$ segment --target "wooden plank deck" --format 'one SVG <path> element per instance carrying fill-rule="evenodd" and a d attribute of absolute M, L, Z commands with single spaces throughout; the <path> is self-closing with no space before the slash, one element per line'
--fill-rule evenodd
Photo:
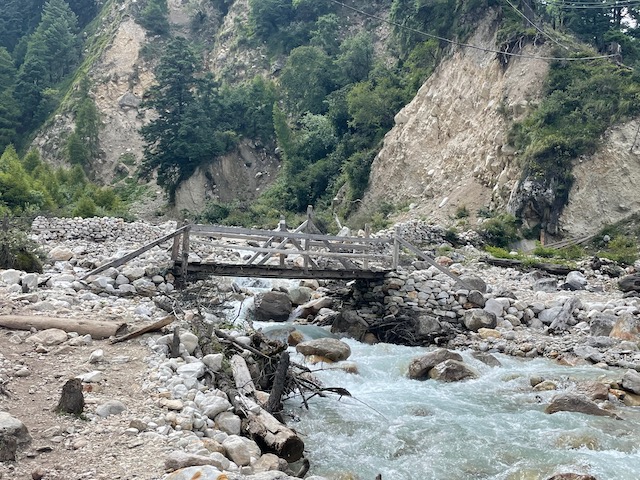
<path fill-rule="evenodd" d="M 189 263 L 187 267 L 187 274 L 189 278 L 204 278 L 210 276 L 224 276 L 291 279 L 320 279 L 351 280 L 360 279 L 371 280 L 382 279 L 390 270 L 337 269 L 306 269 L 293 266 L 242 264 L 206 263 Z M 182 260 L 176 260 L 174 272 L 178 277 L 182 271 Z"/>

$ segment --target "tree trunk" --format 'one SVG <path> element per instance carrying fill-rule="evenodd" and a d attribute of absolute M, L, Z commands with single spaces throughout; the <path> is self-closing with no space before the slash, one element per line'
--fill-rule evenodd
<path fill-rule="evenodd" d="M 104 321 L 88 320 L 83 320 L 68 318 L 62 318 L 39 316 L 5 315 L 0 316 L 0 327 L 17 330 L 29 330 L 34 327 L 37 330 L 43 330 L 53 328 L 61 329 L 66 332 L 76 332 L 80 335 L 90 334 L 93 339 L 98 340 L 108 338 L 123 332 L 127 328 L 127 323 L 117 323 Z"/>

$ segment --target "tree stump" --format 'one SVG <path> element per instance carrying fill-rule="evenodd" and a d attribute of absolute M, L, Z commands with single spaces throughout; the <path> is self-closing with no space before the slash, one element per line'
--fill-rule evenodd
<path fill-rule="evenodd" d="M 84 403 L 83 389 L 81 380 L 77 378 L 74 378 L 67 381 L 63 387 L 61 397 L 55 411 L 62 413 L 67 413 L 75 415 L 79 415 L 82 414 L 85 402 Z"/>

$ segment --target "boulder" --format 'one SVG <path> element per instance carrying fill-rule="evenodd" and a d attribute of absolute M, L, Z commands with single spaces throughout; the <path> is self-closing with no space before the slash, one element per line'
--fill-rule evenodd
<path fill-rule="evenodd" d="M 488 298 L 483 308 L 484 310 L 493 314 L 497 318 L 503 317 L 504 311 L 504 306 L 501 302 L 494 298 Z"/>
<path fill-rule="evenodd" d="M 574 325 L 577 323 L 573 316 L 574 309 L 580 308 L 581 304 L 580 299 L 575 297 L 570 297 L 564 304 L 561 310 L 556 317 L 551 323 L 549 327 L 551 331 L 558 332 L 566 331 L 569 327 Z"/>
<path fill-rule="evenodd" d="M 467 329 L 476 332 L 481 328 L 495 328 L 497 325 L 497 318 L 493 313 L 480 309 L 470 309 L 465 312 L 464 319 L 464 323 Z"/>
<path fill-rule="evenodd" d="M 252 461 L 256 461 L 261 455 L 261 451 L 256 442 L 247 438 L 236 435 L 229 435 L 222 443 L 228 456 L 236 465 L 241 466 L 249 465 Z"/>
<path fill-rule="evenodd" d="M 602 409 L 594 402 L 586 397 L 586 396 L 574 393 L 562 393 L 553 397 L 550 403 L 545 409 L 545 413 L 551 414 L 563 411 L 571 412 L 575 412 L 599 416 L 607 416 L 615 418 L 619 418 L 615 413 Z"/>
<path fill-rule="evenodd" d="M 640 319 L 629 313 L 623 313 L 617 320 L 608 336 L 621 340 L 638 341 L 640 330 Z"/>
<path fill-rule="evenodd" d="M 461 361 L 450 359 L 438 364 L 429 370 L 428 377 L 432 379 L 447 382 L 452 382 L 472 378 L 476 378 L 479 376 L 476 371 Z"/>
<path fill-rule="evenodd" d="M 460 354 L 443 348 L 439 348 L 414 359 L 409 366 L 408 373 L 409 378 L 420 380 L 426 379 L 430 370 L 438 364 L 450 359 L 462 362 L 462 358 Z"/>
<path fill-rule="evenodd" d="M 4 438 L 11 437 L 15 438 L 17 445 L 27 444 L 31 441 L 31 437 L 28 432 L 27 427 L 18 419 L 6 412 L 0 412 L 0 438 Z"/>
<path fill-rule="evenodd" d="M 608 337 L 612 330 L 614 325 L 617 320 L 617 316 L 612 314 L 607 314 L 598 312 L 591 317 L 590 322 L 590 332 L 592 336 L 601 337 Z"/>
<path fill-rule="evenodd" d="M 306 356 L 309 355 L 315 355 L 323 357 L 333 361 L 338 361 L 345 360 L 350 356 L 351 352 L 349 345 L 339 340 L 331 338 L 321 338 L 299 343 L 296 347 L 296 351 Z"/>
<path fill-rule="evenodd" d="M 557 291 L 557 279 L 550 277 L 545 277 L 547 278 L 542 278 L 535 281 L 533 286 L 533 290 L 536 291 L 549 292 L 553 292 Z"/>
<path fill-rule="evenodd" d="M 277 455 L 270 453 L 266 453 L 259 458 L 257 462 L 252 465 L 254 473 L 260 473 L 270 471 L 284 471 L 288 468 L 288 463 L 284 460 L 279 458 Z"/>
<path fill-rule="evenodd" d="M 230 465 L 230 461 L 220 453 L 214 452 L 209 455 L 199 455 L 179 450 L 170 453 L 165 460 L 165 469 L 168 471 L 174 471 L 190 467 L 208 465 L 216 467 L 217 469 L 224 470 L 228 469 Z M 201 477 L 192 477 L 196 479 Z"/>
<path fill-rule="evenodd" d="M 60 246 L 57 246 L 50 250 L 48 256 L 50 260 L 57 261 L 69 261 L 74 255 L 72 251 L 68 248 Z"/>
<path fill-rule="evenodd" d="M 231 403 L 227 399 L 220 397 L 216 395 L 206 395 L 200 399 L 196 398 L 196 403 L 201 410 L 204 415 L 213 420 L 216 416 L 232 407 Z"/>
<path fill-rule="evenodd" d="M 348 309 L 343 309 L 338 315 L 333 322 L 331 330 L 333 332 L 340 332 L 358 340 L 361 339 L 368 330 L 369 326 L 367 322 L 359 315 L 357 311 Z"/>
<path fill-rule="evenodd" d="M 609 385 L 601 382 L 595 381 L 585 381 L 577 385 L 577 390 L 585 395 L 592 400 L 607 400 L 609 395 Z"/>
<path fill-rule="evenodd" d="M 242 421 L 240 417 L 229 411 L 226 411 L 219 414 L 215 417 L 215 425 L 217 429 L 231 435 L 240 435 L 241 431 L 241 425 Z"/>
<path fill-rule="evenodd" d="M 204 465 L 202 466 L 197 466 L 180 469 L 163 478 L 166 480 L 191 480 L 195 479 L 202 480 L 217 480 L 222 474 L 222 472 L 216 468 L 210 465 Z"/>
<path fill-rule="evenodd" d="M 459 277 L 461 281 L 473 290 L 483 293 L 487 293 L 487 287 L 486 283 L 483 279 L 476 275 L 470 274 L 464 274 Z"/>
<path fill-rule="evenodd" d="M 586 287 L 588 282 L 585 276 L 581 272 L 577 271 L 572 271 L 567 274 L 565 281 L 566 285 L 572 290 L 582 290 Z"/>
<path fill-rule="evenodd" d="M 110 400 L 96 407 L 96 414 L 101 417 L 105 418 L 112 415 L 118 415 L 126 410 L 126 406 L 121 402 L 117 400 Z"/>
<path fill-rule="evenodd" d="M 498 367 L 502 366 L 501 362 L 497 358 L 491 354 L 484 352 L 480 352 L 474 351 L 471 355 L 476 359 L 487 365 L 491 367 Z"/>
<path fill-rule="evenodd" d="M 312 289 L 308 287 L 293 287 L 288 289 L 288 294 L 291 301 L 294 306 L 302 305 L 310 301 L 313 293 Z"/>
<path fill-rule="evenodd" d="M 442 323 L 435 317 L 430 315 L 420 315 L 416 320 L 416 336 L 422 338 L 426 337 L 433 338 L 434 336 L 441 335 L 447 333 L 447 329 L 443 327 Z"/>
<path fill-rule="evenodd" d="M 1 272 L 0 275 L 0 279 L 4 284 L 9 286 L 14 285 L 19 285 L 22 273 L 23 272 L 13 269 L 9 269 Z"/>
<path fill-rule="evenodd" d="M 48 346 L 57 345 L 64 343 L 69 338 L 66 332 L 60 329 L 53 328 L 49 329 L 43 330 L 27 338 L 25 341 L 29 343 L 35 343 L 44 345 Z"/>
<path fill-rule="evenodd" d="M 624 375 L 622 379 L 621 385 L 623 389 L 637 395 L 640 395 L 640 373 L 634 370 L 628 370 Z"/>
<path fill-rule="evenodd" d="M 637 274 L 628 275 L 621 278 L 618 282 L 618 287 L 621 291 L 626 292 L 634 291 L 636 292 L 640 292 L 640 273 L 635 273 Z"/>
<path fill-rule="evenodd" d="M 471 290 L 468 295 L 467 297 L 468 303 L 469 303 L 476 306 L 480 308 L 484 307 L 486 303 L 486 300 L 482 292 L 481 292 L 477 290 Z"/>
<path fill-rule="evenodd" d="M 268 291 L 270 292 L 259 293 L 254 297 L 255 319 L 259 321 L 284 321 L 288 320 L 292 311 L 292 303 L 289 297 L 286 293 L 278 291 Z"/>
<path fill-rule="evenodd" d="M 563 473 L 559 474 L 556 474 L 546 480 L 598 480 L 594 476 L 586 474 L 570 473 Z"/>

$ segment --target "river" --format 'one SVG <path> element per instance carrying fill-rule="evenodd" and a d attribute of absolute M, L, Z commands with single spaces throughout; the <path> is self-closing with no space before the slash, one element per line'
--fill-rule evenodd
<path fill-rule="evenodd" d="M 310 410 L 304 409 L 300 398 L 292 398 L 287 403 L 288 410 L 298 421 L 289 423 L 304 438 L 307 455 L 311 462 L 311 474 L 321 475 L 333 480 L 374 480 L 378 473 L 386 480 L 545 480 L 554 474 L 572 472 L 592 475 L 599 480 L 638 480 L 640 476 L 640 408 L 619 407 L 618 412 L 623 420 L 565 412 L 546 414 L 544 408 L 558 391 L 534 392 L 528 380 L 534 375 L 556 382 L 559 390 L 575 388 L 575 383 L 584 380 L 620 380 L 624 371 L 589 367 L 566 367 L 544 358 L 529 360 L 495 354 L 503 366 L 490 367 L 475 359 L 467 352 L 460 352 L 465 361 L 481 373 L 478 379 L 452 383 L 410 380 L 405 376 L 409 362 L 428 349 L 385 344 L 367 345 L 345 338 L 352 351 L 349 361 L 357 365 L 359 372 L 355 375 L 327 365 L 312 367 L 325 386 L 346 388 L 353 397 L 315 397 L 309 400 Z M 291 349 L 295 359 L 301 363 L 305 360 Z"/>

